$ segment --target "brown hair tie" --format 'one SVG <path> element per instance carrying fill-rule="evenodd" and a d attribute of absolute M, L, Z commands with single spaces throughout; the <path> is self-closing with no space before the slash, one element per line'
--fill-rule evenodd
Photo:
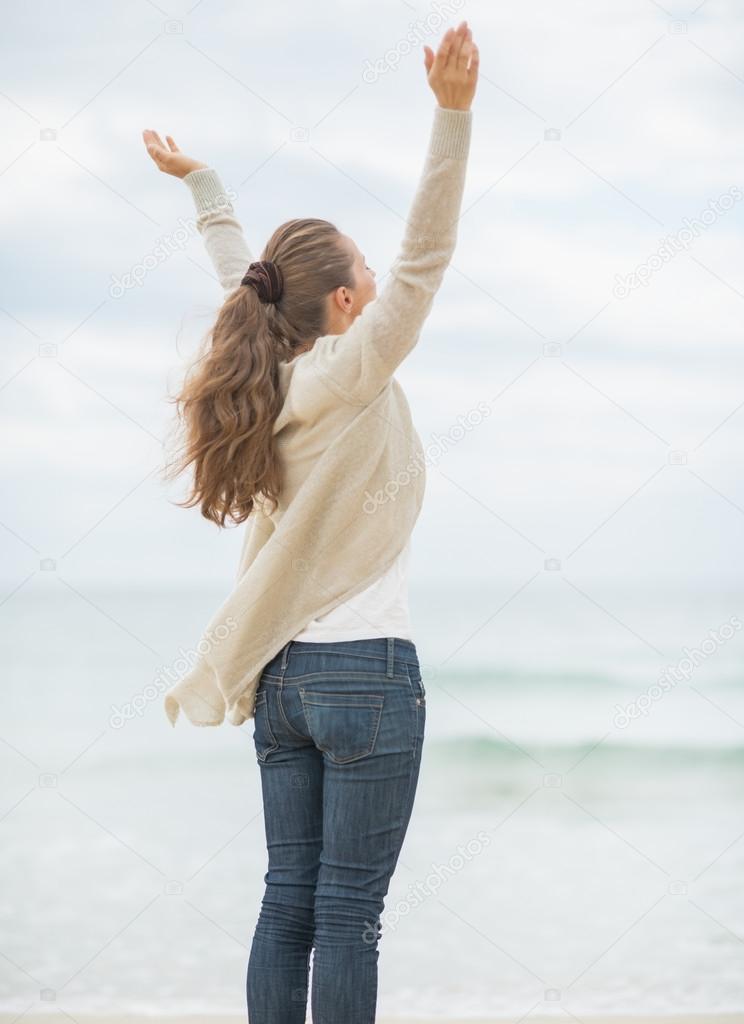
<path fill-rule="evenodd" d="M 262 303 L 277 303 L 283 294 L 283 276 L 278 266 L 272 260 L 263 260 L 250 263 L 247 271 L 241 281 L 241 285 L 253 287 Z"/>

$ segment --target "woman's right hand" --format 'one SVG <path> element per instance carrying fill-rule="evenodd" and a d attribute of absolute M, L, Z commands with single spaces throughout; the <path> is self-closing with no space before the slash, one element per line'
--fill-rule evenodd
<path fill-rule="evenodd" d="M 478 75 L 479 59 L 478 47 L 472 42 L 472 32 L 465 20 L 455 29 L 448 29 L 443 37 L 436 55 L 429 46 L 424 46 L 425 56 L 425 66 L 429 84 L 433 91 L 440 107 L 462 110 L 469 110 L 475 93 Z"/>
<path fill-rule="evenodd" d="M 187 156 L 181 152 L 172 137 L 166 136 L 167 148 L 161 139 L 158 133 L 152 130 L 143 130 L 143 138 L 147 151 L 159 169 L 163 172 L 182 179 L 193 170 L 204 169 L 208 166 Z"/>

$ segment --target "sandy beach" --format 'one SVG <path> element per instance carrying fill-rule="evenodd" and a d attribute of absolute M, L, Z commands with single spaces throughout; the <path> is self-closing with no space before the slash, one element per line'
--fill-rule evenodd
<path fill-rule="evenodd" d="M 663 1015 L 642 1016 L 625 1014 L 581 1017 L 559 1010 L 551 1016 L 523 1016 L 483 1018 L 422 1018 L 407 1016 L 378 1018 L 378 1024 L 554 1024 L 558 1021 L 572 1021 L 581 1024 L 744 1024 L 744 1013 L 727 1014 Z M 80 1024 L 152 1024 L 157 1021 L 162 1021 L 166 1024 L 247 1024 L 245 1016 L 217 1015 L 170 1016 L 163 1014 L 121 1016 L 85 1015 L 70 1014 L 66 1009 L 62 1015 Z M 55 1011 L 50 1007 L 49 1012 L 42 1014 L 27 1014 L 22 1017 L 24 1024 L 49 1024 L 50 1017 Z M 18 1015 L 1 1014 L 0 1024 L 14 1024 L 19 1020 Z"/>

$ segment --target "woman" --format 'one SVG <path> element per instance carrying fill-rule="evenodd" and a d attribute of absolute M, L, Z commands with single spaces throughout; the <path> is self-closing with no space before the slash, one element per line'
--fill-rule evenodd
<path fill-rule="evenodd" d="M 249 520 L 236 585 L 204 633 L 195 665 L 166 695 L 166 711 L 174 725 L 180 709 L 198 726 L 254 720 L 254 742 L 261 775 L 268 860 L 264 895 L 248 964 L 247 999 L 251 1024 L 304 1024 L 311 949 L 314 953 L 311 996 L 313 1024 L 368 1024 L 375 1020 L 380 915 L 410 818 L 419 770 L 425 722 L 425 692 L 408 616 L 405 575 L 409 538 L 424 496 L 423 451 L 394 371 L 416 342 L 454 249 L 464 184 L 479 55 L 466 22 L 445 34 L 436 54 L 425 46 L 426 75 L 437 100 L 427 156 L 397 260 L 376 303 L 375 277 L 355 243 L 327 221 L 300 218 L 280 225 L 254 263 L 215 171 L 181 154 L 171 138 L 145 131 L 146 148 L 161 170 L 185 180 L 196 201 L 199 228 L 227 295 L 204 349 L 178 397 L 186 439 L 175 472 L 192 467 L 193 485 L 187 505 L 199 504 L 204 517 L 221 525 Z"/>

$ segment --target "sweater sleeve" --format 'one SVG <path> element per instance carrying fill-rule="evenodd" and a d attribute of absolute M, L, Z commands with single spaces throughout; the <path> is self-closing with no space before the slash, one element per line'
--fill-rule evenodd
<path fill-rule="evenodd" d="M 321 336 L 306 356 L 308 370 L 312 370 L 340 397 L 354 404 L 368 404 L 384 388 L 398 366 L 415 345 L 455 248 L 471 134 L 472 112 L 443 108 L 436 106 L 426 159 L 406 225 L 402 242 L 386 283 L 378 298 L 369 303 L 344 334 Z"/>
<path fill-rule="evenodd" d="M 183 179 L 193 195 L 197 213 L 197 226 L 223 289 L 227 293 L 237 288 L 253 257 L 245 239 L 241 225 L 235 217 L 231 199 L 234 195 L 226 191 L 216 171 L 208 168 L 189 172 Z"/>

